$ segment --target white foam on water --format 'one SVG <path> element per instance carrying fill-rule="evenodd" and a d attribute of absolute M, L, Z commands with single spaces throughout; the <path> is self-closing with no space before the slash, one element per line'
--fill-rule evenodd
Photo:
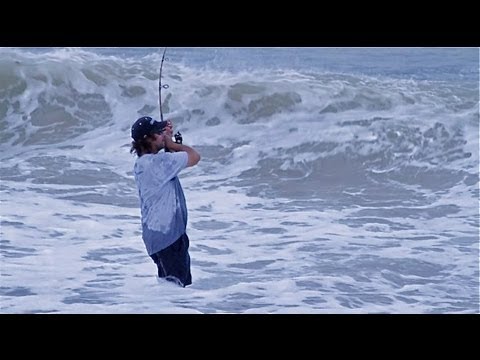
<path fill-rule="evenodd" d="M 199 67 L 172 61 L 164 71 L 170 87 L 165 93 L 165 114 L 184 135 L 184 142 L 201 150 L 202 162 L 180 174 L 187 201 L 193 284 L 185 289 L 157 279 L 155 265 L 146 253 L 141 236 L 140 211 L 132 171 L 135 157 L 129 153 L 129 128 L 137 116 L 148 114 L 157 116 L 158 54 L 127 58 L 78 49 L 60 49 L 40 55 L 19 50 L 0 50 L 0 66 L 15 76 L 5 79 L 6 114 L 0 107 L 2 130 L 1 192 L 0 313 L 478 313 L 478 90 L 443 79 L 425 79 L 424 69 L 405 77 L 342 72 L 312 68 L 300 70 L 288 66 L 272 69 L 259 65 L 251 71 L 217 68 L 226 59 L 216 58 L 215 66 Z"/>

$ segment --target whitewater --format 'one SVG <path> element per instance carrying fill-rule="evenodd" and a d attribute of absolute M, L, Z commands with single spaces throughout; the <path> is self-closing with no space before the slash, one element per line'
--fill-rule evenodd
<path fill-rule="evenodd" d="M 130 127 L 139 116 L 148 115 L 159 119 L 158 78 L 163 48 L 0 48 L 0 297 L 0 313 L 242 313 L 283 314 L 292 313 L 479 313 L 479 48 L 180 48 L 170 47 L 163 68 L 162 105 L 164 116 L 203 157 L 198 165 L 179 174 L 187 202 L 193 285 L 184 289 L 156 278 L 156 266 L 147 254 L 141 236 L 139 199 L 133 176 L 134 155 L 130 154 Z"/>

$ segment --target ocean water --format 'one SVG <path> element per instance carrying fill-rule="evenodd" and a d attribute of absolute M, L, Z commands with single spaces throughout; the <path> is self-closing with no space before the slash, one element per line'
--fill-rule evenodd
<path fill-rule="evenodd" d="M 413 313 L 479 313 L 479 48 L 168 48 L 162 74 L 162 107 L 164 116 L 183 134 L 184 143 L 197 148 L 203 157 L 200 163 L 180 174 L 188 204 L 193 284 L 185 289 L 157 279 L 155 265 L 148 256 L 141 239 L 140 208 L 132 172 L 135 157 L 129 153 L 131 123 L 141 115 L 159 116 L 159 69 L 163 48 L 0 48 L 0 124 L 1 170 L 0 313 Z"/>

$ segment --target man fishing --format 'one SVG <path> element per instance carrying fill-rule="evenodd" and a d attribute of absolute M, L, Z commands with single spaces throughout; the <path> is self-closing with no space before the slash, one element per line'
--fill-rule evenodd
<path fill-rule="evenodd" d="M 158 268 L 158 276 L 184 287 L 192 283 L 190 268 L 190 257 L 188 251 L 189 239 L 186 233 L 187 217 L 187 209 L 183 190 L 177 175 L 185 168 L 196 165 L 200 159 L 199 153 L 190 146 L 173 142 L 172 137 L 172 125 L 166 121 L 160 122 L 150 117 L 145 116 L 136 120 L 131 129 L 132 143 L 131 152 L 138 156 L 134 166 L 134 175 L 140 198 L 142 223 L 142 236 L 148 253 L 156 264 Z M 163 148 L 168 148 L 169 152 L 159 152 Z"/>
<path fill-rule="evenodd" d="M 137 157 L 134 167 L 134 175 L 140 198 L 142 225 L 142 237 L 148 253 L 158 267 L 158 276 L 184 287 L 192 283 L 190 267 L 189 244 L 189 239 L 186 233 L 187 219 L 187 207 L 182 187 L 177 175 L 185 168 L 196 165 L 200 159 L 199 153 L 191 147 L 182 144 L 181 141 L 172 141 L 173 127 L 171 121 L 158 121 L 148 116 L 144 116 L 137 119 L 131 129 L 132 144 L 130 152 L 135 153 Z M 160 113 L 163 118 L 160 98 Z M 160 70 L 160 85 L 161 90 L 161 67 Z"/>

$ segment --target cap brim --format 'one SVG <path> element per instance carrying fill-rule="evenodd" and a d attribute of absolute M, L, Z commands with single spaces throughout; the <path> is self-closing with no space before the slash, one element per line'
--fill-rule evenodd
<path fill-rule="evenodd" d="M 168 123 L 167 121 L 155 121 L 154 124 L 154 129 L 157 130 L 161 130 L 165 129 Z"/>

